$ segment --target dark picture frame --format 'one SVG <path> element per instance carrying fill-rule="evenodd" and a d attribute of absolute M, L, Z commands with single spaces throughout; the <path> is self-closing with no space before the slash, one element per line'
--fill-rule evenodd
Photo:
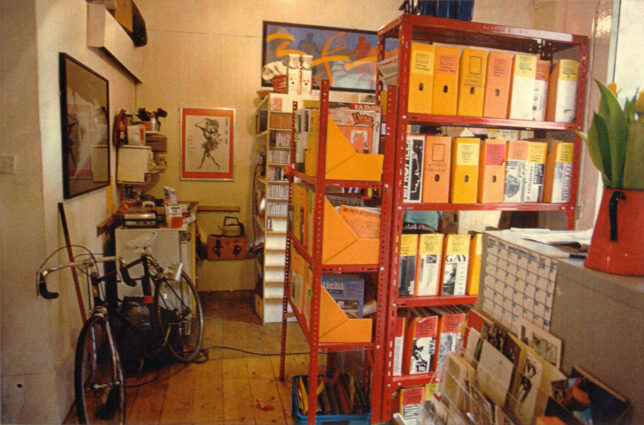
<path fill-rule="evenodd" d="M 59 55 L 59 67 L 61 102 L 61 136 L 64 198 L 68 199 L 110 185 L 110 146 L 109 105 L 109 84 L 108 80 L 62 51 Z"/>
<path fill-rule="evenodd" d="M 314 88 L 318 88 L 321 79 L 329 79 L 331 90 L 363 92 L 374 92 L 376 87 L 377 61 L 377 32 L 298 24 L 263 21 L 262 54 L 262 66 L 277 61 L 287 63 L 289 53 L 309 54 L 313 56 L 313 68 Z M 392 51 L 397 49 L 397 44 L 387 43 L 385 57 Z M 262 86 L 271 86 L 271 82 L 262 80 Z"/>

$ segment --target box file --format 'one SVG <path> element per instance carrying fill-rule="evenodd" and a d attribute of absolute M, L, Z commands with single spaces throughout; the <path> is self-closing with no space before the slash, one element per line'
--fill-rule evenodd
<path fill-rule="evenodd" d="M 418 135 L 408 134 L 406 139 L 405 170 L 404 190 L 403 199 L 406 202 L 421 202 L 422 198 L 423 168 L 423 162 L 425 142 L 425 135 Z"/>
<path fill-rule="evenodd" d="M 427 114 L 431 113 L 433 84 L 434 62 L 434 45 L 412 42 L 411 45 L 411 53 L 409 83 L 408 111 L 412 113 L 420 113 Z"/>
<path fill-rule="evenodd" d="M 453 140 L 452 153 L 452 163 L 451 194 L 450 199 L 452 203 L 477 203 L 478 175 L 480 142 L 480 138 L 456 138 Z"/>
<path fill-rule="evenodd" d="M 537 121 L 544 121 L 546 117 L 546 111 L 549 79 L 550 67 L 550 62 L 546 60 L 537 60 L 536 65 L 536 70 L 533 103 L 533 113 L 532 120 Z"/>
<path fill-rule="evenodd" d="M 544 142 L 528 142 L 528 152 L 526 165 L 525 182 L 525 193 L 523 201 L 526 202 L 539 202 L 542 196 L 544 180 L 545 166 L 546 161 L 548 144 Z"/>
<path fill-rule="evenodd" d="M 570 201 L 570 188 L 572 175 L 574 151 L 574 144 L 569 142 L 558 142 L 553 147 L 548 155 L 545 176 L 543 194 L 543 202 L 554 203 L 565 203 Z"/>
<path fill-rule="evenodd" d="M 469 257 L 470 235 L 454 234 L 448 234 L 445 238 L 444 263 L 441 287 L 441 295 L 464 295 L 466 290 Z"/>
<path fill-rule="evenodd" d="M 578 74 L 579 62 L 568 59 L 560 59 L 555 66 L 550 76 L 547 109 L 547 120 L 558 122 L 575 122 L 576 118 L 576 98 Z"/>
<path fill-rule="evenodd" d="M 465 48 L 462 53 L 460 63 L 459 91 L 458 98 L 458 115 L 465 116 L 482 117 L 483 113 L 484 100 L 487 65 L 487 56 L 488 52 L 484 50 Z"/>
<path fill-rule="evenodd" d="M 400 251 L 400 259 L 399 282 L 398 296 L 403 297 L 409 297 L 414 296 L 415 290 L 415 285 L 416 265 L 418 245 L 418 234 L 401 234 Z"/>
<path fill-rule="evenodd" d="M 506 172 L 504 196 L 504 202 L 514 202 L 518 203 L 523 202 L 524 197 L 526 165 L 528 152 L 528 142 L 516 140 L 508 141 L 507 149 L 506 164 Z"/>
<path fill-rule="evenodd" d="M 536 56 L 515 54 L 514 58 L 512 76 L 509 115 L 510 119 L 532 120 L 533 96 L 536 74 L 536 63 L 537 59 Z"/>
<path fill-rule="evenodd" d="M 449 203 L 450 176 L 451 166 L 451 146 L 452 142 L 450 137 L 436 136 L 427 136 L 425 142 L 422 193 L 422 203 Z"/>
<path fill-rule="evenodd" d="M 505 170 L 506 142 L 502 139 L 486 139 L 481 145 L 480 159 L 479 182 L 478 194 L 477 199 L 479 203 L 499 203 L 503 202 L 505 181 Z"/>
<path fill-rule="evenodd" d="M 414 296 L 427 296 L 438 295 L 438 291 L 440 282 L 440 272 L 442 264 L 442 256 L 444 235 L 439 233 L 434 233 L 430 234 L 420 234 L 417 259 L 416 282 Z"/>
<path fill-rule="evenodd" d="M 476 233 L 472 238 L 470 245 L 470 255 L 468 263 L 468 276 L 466 290 L 466 295 L 478 295 L 479 291 L 480 274 L 482 257 L 482 243 L 483 235 L 480 233 Z"/>
<path fill-rule="evenodd" d="M 512 71 L 512 66 L 513 54 L 505 52 L 495 51 L 491 51 L 488 57 L 483 116 L 493 118 L 506 118 L 508 109 Z"/>
<path fill-rule="evenodd" d="M 432 99 L 432 114 L 437 115 L 456 115 L 457 109 L 458 81 L 459 59 L 460 51 L 458 47 L 439 46 L 435 46 L 434 73 L 434 81 Z"/>

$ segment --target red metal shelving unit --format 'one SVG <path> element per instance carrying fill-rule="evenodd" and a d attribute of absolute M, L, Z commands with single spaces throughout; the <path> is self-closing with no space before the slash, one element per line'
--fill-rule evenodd
<path fill-rule="evenodd" d="M 383 60 L 385 39 L 396 39 L 398 43 L 398 86 L 389 87 L 386 119 L 392 131 L 388 132 L 385 144 L 393 147 L 395 154 L 385 158 L 385 164 L 390 163 L 394 171 L 391 183 L 394 190 L 392 216 L 388 238 L 391 242 L 388 279 L 389 283 L 386 319 L 387 327 L 384 349 L 385 368 L 380 409 L 375 409 L 381 415 L 371 419 L 377 422 L 386 422 L 392 418 L 394 393 L 401 387 L 425 384 L 432 377 L 432 373 L 409 376 L 392 376 L 392 365 L 394 341 L 392 329 L 398 309 L 423 306 L 474 304 L 477 296 L 466 296 L 398 297 L 400 235 L 402 231 L 402 218 L 405 211 L 493 210 L 512 211 L 560 211 L 567 217 L 569 229 L 574 228 L 581 144 L 579 137 L 575 135 L 575 143 L 570 194 L 570 201 L 564 204 L 530 203 L 472 204 L 449 204 L 403 203 L 405 149 L 408 125 L 478 127 L 534 130 L 542 134 L 548 131 L 569 132 L 582 129 L 584 110 L 584 94 L 586 90 L 586 72 L 588 61 L 588 37 L 561 33 L 414 15 L 402 15 L 381 28 L 378 33 L 378 59 Z M 411 113 L 407 113 L 411 40 L 419 41 L 506 50 L 525 53 L 538 54 L 541 58 L 552 60 L 554 53 L 565 51 L 566 55 L 572 51 L 579 63 L 576 121 L 572 123 L 542 122 L 507 119 L 496 119 Z M 377 100 L 384 86 L 379 80 L 376 95 Z M 392 97 L 396 99 L 394 105 L 389 105 Z"/>
<path fill-rule="evenodd" d="M 289 209 L 292 201 L 294 178 L 296 177 L 315 191 L 312 236 L 312 255 L 289 230 L 287 234 L 281 343 L 280 377 L 283 381 L 285 374 L 285 361 L 287 308 L 290 302 L 290 251 L 292 246 L 309 265 L 312 271 L 313 281 L 308 325 L 305 317 L 291 302 L 291 307 L 310 346 L 308 382 L 309 409 L 308 424 L 314 424 L 317 399 L 319 356 L 320 351 L 337 351 L 368 350 L 372 353 L 371 388 L 371 398 L 372 422 L 381 415 L 379 411 L 381 404 L 384 367 L 384 342 L 386 334 L 386 301 L 388 297 L 388 268 L 386 263 L 390 257 L 389 226 L 392 215 L 392 203 L 393 191 L 391 185 L 386 183 L 393 180 L 393 163 L 385 161 L 382 181 L 329 180 L 324 178 L 326 161 L 326 136 L 328 119 L 329 95 L 329 80 L 322 80 L 320 92 L 320 114 L 319 123 L 317 176 L 313 177 L 297 171 L 291 172 L 289 190 Z M 380 260 L 378 264 L 322 264 L 322 246 L 324 214 L 325 189 L 334 187 L 376 189 L 380 195 L 381 207 Z M 369 273 L 376 275 L 378 304 L 374 325 L 372 341 L 365 343 L 324 343 L 319 341 L 321 276 L 325 273 Z M 295 163 L 294 152 L 294 143 L 295 137 L 291 137 L 291 162 Z M 393 148 L 385 146 L 385 157 L 393 156 Z"/>

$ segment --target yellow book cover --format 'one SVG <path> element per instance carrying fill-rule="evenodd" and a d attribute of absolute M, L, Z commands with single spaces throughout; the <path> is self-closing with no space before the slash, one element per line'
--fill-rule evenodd
<path fill-rule="evenodd" d="M 418 234 L 401 234 L 400 253 L 399 289 L 397 294 L 401 297 L 410 297 L 414 296 L 415 290 L 415 282 L 416 262 L 418 243 Z"/>
<path fill-rule="evenodd" d="M 560 59 L 555 66 L 550 76 L 546 116 L 547 121 L 562 122 L 575 122 L 576 118 L 576 99 L 578 75 L 579 62 L 568 59 Z"/>
<path fill-rule="evenodd" d="M 570 187 L 572 175 L 574 148 L 574 144 L 569 142 L 558 142 L 552 149 L 547 158 L 546 174 L 544 184 L 544 189 L 543 202 L 554 203 L 565 203 L 569 201 L 570 197 Z"/>
<path fill-rule="evenodd" d="M 452 153 L 451 194 L 450 198 L 451 203 L 477 203 L 478 176 L 479 160 L 480 142 L 480 138 L 454 138 L 453 142 Z"/>
<path fill-rule="evenodd" d="M 411 45 L 411 53 L 409 83 L 408 111 L 412 113 L 420 113 L 427 114 L 431 113 L 433 84 L 434 62 L 434 45 L 412 42 Z"/>
<path fill-rule="evenodd" d="M 505 179 L 505 170 L 506 142 L 502 139 L 486 139 L 481 145 L 480 159 L 479 182 L 478 195 L 477 199 L 479 203 L 503 203 Z"/>
<path fill-rule="evenodd" d="M 483 112 L 487 63 L 487 56 L 488 52 L 485 50 L 465 48 L 462 53 L 460 63 L 459 91 L 458 98 L 458 116 L 465 116 L 482 117 Z"/>
<path fill-rule="evenodd" d="M 480 233 L 476 233 L 473 237 L 470 244 L 470 256 L 468 264 L 468 277 L 466 291 L 467 295 L 477 295 L 479 292 L 479 287 L 482 251 L 482 243 L 483 235 Z"/>
<path fill-rule="evenodd" d="M 533 98 L 536 75 L 536 68 L 537 60 L 536 56 L 515 54 L 514 58 L 510 96 L 509 119 L 532 120 L 533 112 Z"/>
<path fill-rule="evenodd" d="M 470 236 L 461 234 L 447 234 L 445 240 L 444 261 L 441 288 L 441 293 L 443 296 L 448 295 L 465 295 L 467 282 Z"/>
<path fill-rule="evenodd" d="M 542 197 L 545 171 L 545 167 L 548 145 L 546 142 L 528 142 L 528 149 L 525 178 L 525 187 L 524 202 L 540 202 Z"/>
<path fill-rule="evenodd" d="M 444 235 L 440 233 L 433 233 L 431 234 L 423 234 L 419 235 L 419 245 L 418 249 L 415 294 L 417 296 L 425 296 L 438 295 L 440 271 L 442 263 L 442 256 Z"/>
<path fill-rule="evenodd" d="M 437 115 L 456 115 L 457 109 L 458 78 L 460 49 L 458 47 L 440 46 L 435 46 L 434 71 L 434 77 L 432 105 L 432 114 Z"/>
<path fill-rule="evenodd" d="M 523 202 L 525 190 L 525 178 L 528 150 L 528 141 L 512 140 L 507 143 L 506 172 L 504 196 L 504 202 L 517 203 Z"/>
<path fill-rule="evenodd" d="M 544 60 L 537 60 L 536 65 L 536 74 L 534 90 L 533 105 L 533 115 L 532 119 L 535 121 L 544 121 L 546 117 L 546 110 L 549 79 L 550 67 L 550 61 Z"/>

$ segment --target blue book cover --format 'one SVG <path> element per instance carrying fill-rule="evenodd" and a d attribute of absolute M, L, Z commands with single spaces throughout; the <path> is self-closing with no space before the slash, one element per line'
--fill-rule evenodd
<path fill-rule="evenodd" d="M 323 275 L 321 283 L 344 312 L 351 318 L 359 318 L 363 317 L 364 292 L 364 279 L 359 277 L 335 276 Z"/>

